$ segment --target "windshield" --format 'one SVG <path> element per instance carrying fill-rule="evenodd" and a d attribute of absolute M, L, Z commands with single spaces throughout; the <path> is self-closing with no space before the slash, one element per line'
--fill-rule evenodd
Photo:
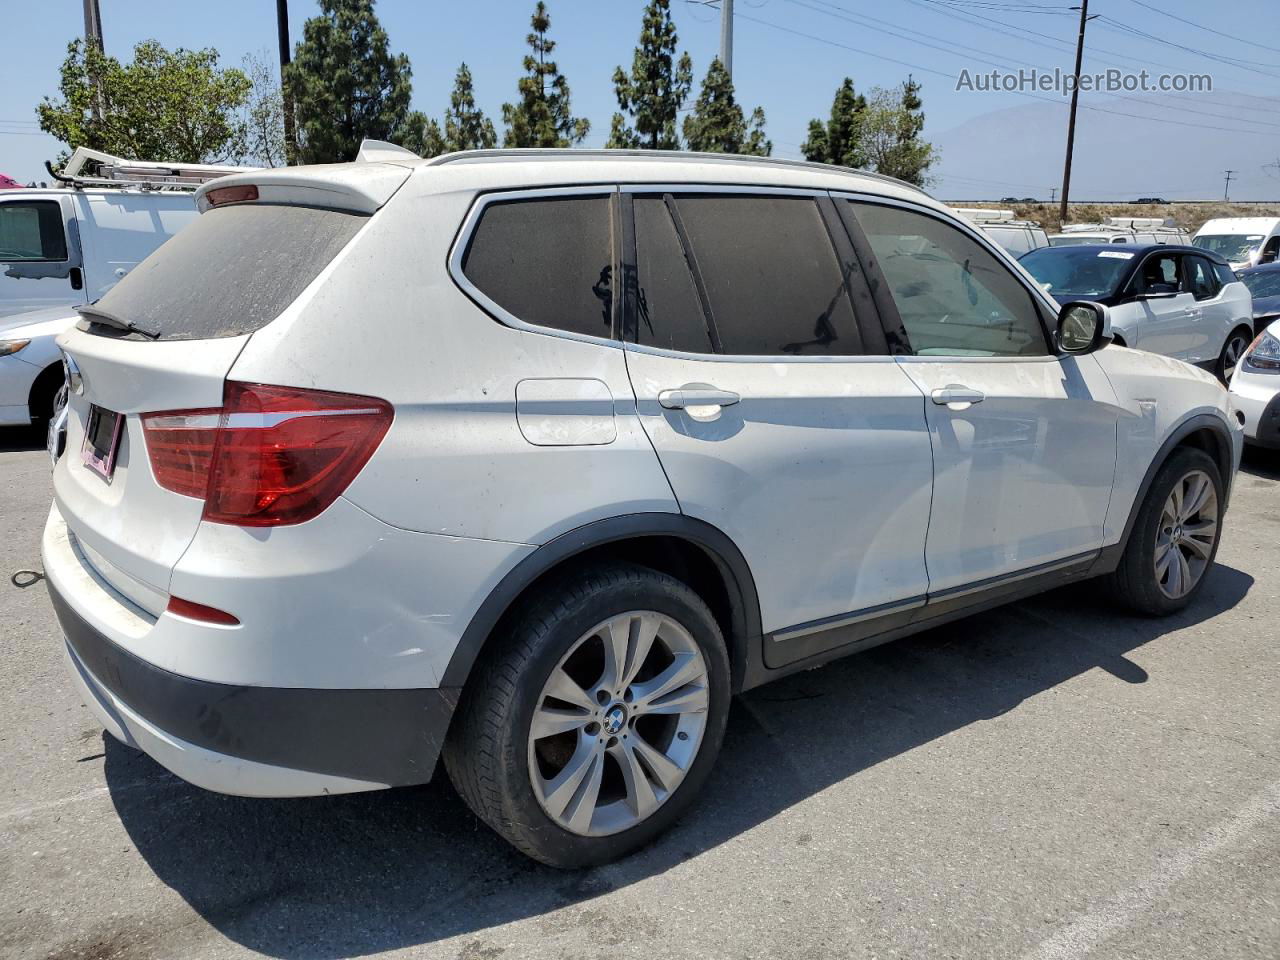
<path fill-rule="evenodd" d="M 1280 296 L 1280 270 L 1267 270 L 1258 272 L 1241 274 L 1241 279 L 1249 289 L 1252 296 L 1257 299 Z"/>
<path fill-rule="evenodd" d="M 1214 252 L 1231 262 L 1240 262 L 1248 260 L 1260 245 L 1265 237 L 1261 235 L 1226 234 L 1228 235 L 1201 235 L 1194 238 L 1192 242 L 1194 246 Z"/>
<path fill-rule="evenodd" d="M 1061 302 L 1076 299 L 1093 299 L 1112 295 L 1135 255 L 1133 252 L 1080 246 L 1069 249 L 1042 248 L 1026 255 L 1018 261 L 1050 295 Z"/>
<path fill-rule="evenodd" d="M 1089 245 L 1104 244 L 1108 242 L 1107 238 L 1101 236 L 1091 235 L 1068 235 L 1051 237 L 1049 241 L 1051 246 Z"/>

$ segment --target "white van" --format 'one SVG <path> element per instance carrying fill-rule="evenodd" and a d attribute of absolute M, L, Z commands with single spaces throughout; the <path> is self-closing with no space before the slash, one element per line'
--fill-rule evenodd
<path fill-rule="evenodd" d="M 1227 260 L 1235 270 L 1280 260 L 1280 218 L 1270 217 L 1224 218 L 1208 220 L 1199 230 L 1192 241 L 1193 245 L 1217 254 Z"/>
<path fill-rule="evenodd" d="M 1016 219 L 1014 211 L 973 208 L 957 208 L 955 212 L 971 221 L 988 236 L 1016 258 L 1034 250 L 1049 245 L 1049 238 L 1039 222 Z"/>
<path fill-rule="evenodd" d="M 1062 232 L 1049 236 L 1049 244 L 1053 246 L 1118 243 L 1143 244 L 1186 244 L 1190 242 L 1188 235 L 1171 220 L 1159 218 L 1127 217 L 1110 217 L 1101 223 L 1089 224 L 1075 224 L 1064 226 Z"/>
<path fill-rule="evenodd" d="M 94 301 L 163 242 L 198 216 L 193 199 L 194 187 L 214 177 L 250 169 L 242 167 L 126 161 L 98 151 L 78 147 L 57 179 L 58 187 L 13 189 L 0 193 L 0 317 L 53 307 L 70 306 Z M 91 165 L 98 167 L 90 177 L 84 175 Z"/>

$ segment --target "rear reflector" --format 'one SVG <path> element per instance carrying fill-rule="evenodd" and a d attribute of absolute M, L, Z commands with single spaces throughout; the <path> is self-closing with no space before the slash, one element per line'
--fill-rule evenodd
<path fill-rule="evenodd" d="M 204 196 L 206 201 L 211 207 L 224 204 L 256 201 L 259 197 L 259 192 L 256 185 L 237 185 L 217 188 L 207 191 Z"/>
<path fill-rule="evenodd" d="M 165 612 L 181 617 L 192 620 L 228 626 L 235 626 L 241 623 L 234 615 L 218 609 L 176 597 L 170 597 Z"/>
<path fill-rule="evenodd" d="M 141 417 L 152 470 L 158 484 L 169 491 L 205 500 L 203 520 L 242 526 L 271 526 L 301 523 L 320 514 L 344 491 L 375 451 L 393 420 L 392 407 L 382 399 L 333 392 L 227 381 L 222 408 L 158 412 Z"/>

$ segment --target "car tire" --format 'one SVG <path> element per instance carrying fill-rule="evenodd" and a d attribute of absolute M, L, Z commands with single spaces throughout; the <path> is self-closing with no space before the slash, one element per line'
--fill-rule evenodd
<path fill-rule="evenodd" d="M 1232 331 L 1224 344 L 1215 369 L 1216 374 L 1223 383 L 1229 384 L 1232 376 L 1237 365 L 1247 350 L 1253 338 L 1247 328 L 1239 327 Z"/>
<path fill-rule="evenodd" d="M 478 817 L 527 856 L 558 868 L 578 868 L 613 861 L 650 842 L 670 826 L 695 798 L 710 773 L 723 738 L 730 702 L 730 666 L 721 630 L 705 602 L 686 584 L 661 572 L 629 563 L 579 569 L 554 579 L 506 620 L 496 646 L 486 647 L 464 692 L 444 750 L 444 764 L 459 794 Z"/>
<path fill-rule="evenodd" d="M 1157 473 L 1140 508 L 1119 565 L 1109 578 L 1113 594 L 1121 604 L 1142 615 L 1165 616 L 1185 608 L 1200 592 L 1215 559 L 1220 540 L 1224 489 L 1219 466 L 1209 455 L 1199 449 L 1184 447 L 1176 449 Z"/>

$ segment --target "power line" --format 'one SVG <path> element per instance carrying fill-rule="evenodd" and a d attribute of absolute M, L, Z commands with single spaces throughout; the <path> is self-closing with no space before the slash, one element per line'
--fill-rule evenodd
<path fill-rule="evenodd" d="M 882 55 L 828 38 L 816 35 L 757 18 L 738 11 L 734 16 L 744 20 L 827 45 L 847 50 L 867 56 L 952 80 L 959 80 L 958 75 L 939 70 L 928 66 Z M 1220 126 L 1138 115 L 1091 105 L 1082 105 L 1082 109 L 1150 122 L 1182 126 L 1196 129 L 1270 136 L 1274 135 L 1264 131 Z M 1068 106 L 1059 100 L 1022 91 L 1008 91 L 1014 95 L 1062 106 Z"/>
<path fill-rule="evenodd" d="M 1106 16 L 1100 16 L 1101 25 L 1113 32 L 1130 34 L 1154 43 L 1161 44 L 1245 71 L 1280 80 L 1280 74 L 1258 69 L 1259 66 L 1268 65 L 1258 61 L 1249 61 L 1208 52 L 1177 43 L 1157 36 Z"/>
<path fill-rule="evenodd" d="M 1240 37 L 1234 36 L 1176 15 L 1141 0 L 1130 0 L 1135 4 L 1166 17 L 1234 41 L 1258 47 L 1274 54 L 1275 48 Z"/>
<path fill-rule="evenodd" d="M 888 22 L 863 14 L 858 14 L 829 0 L 813 0 L 823 6 L 833 8 L 841 13 L 815 7 L 805 0 L 788 0 L 790 3 L 879 32 L 953 55 L 957 55 L 952 48 L 958 47 L 991 57 L 999 57 L 1000 54 L 963 44 L 957 44 L 944 38 L 908 28 L 900 28 L 908 33 L 938 41 L 946 46 L 939 46 L 906 36 L 899 32 L 876 27 L 862 21 L 884 24 Z M 1198 114 L 1216 119 L 1280 128 L 1280 123 L 1242 117 L 1223 117 L 1221 113 L 1200 110 L 1187 106 L 1167 107 L 1130 95 L 1112 93 L 1108 95 L 1114 99 L 1129 101 L 1157 109 L 1175 109 L 1180 113 Z M 974 59 L 991 66 L 1010 69 L 1010 63 L 1036 68 L 1036 64 L 1025 61 L 1013 59 L 998 62 L 964 54 L 970 59 Z"/>

